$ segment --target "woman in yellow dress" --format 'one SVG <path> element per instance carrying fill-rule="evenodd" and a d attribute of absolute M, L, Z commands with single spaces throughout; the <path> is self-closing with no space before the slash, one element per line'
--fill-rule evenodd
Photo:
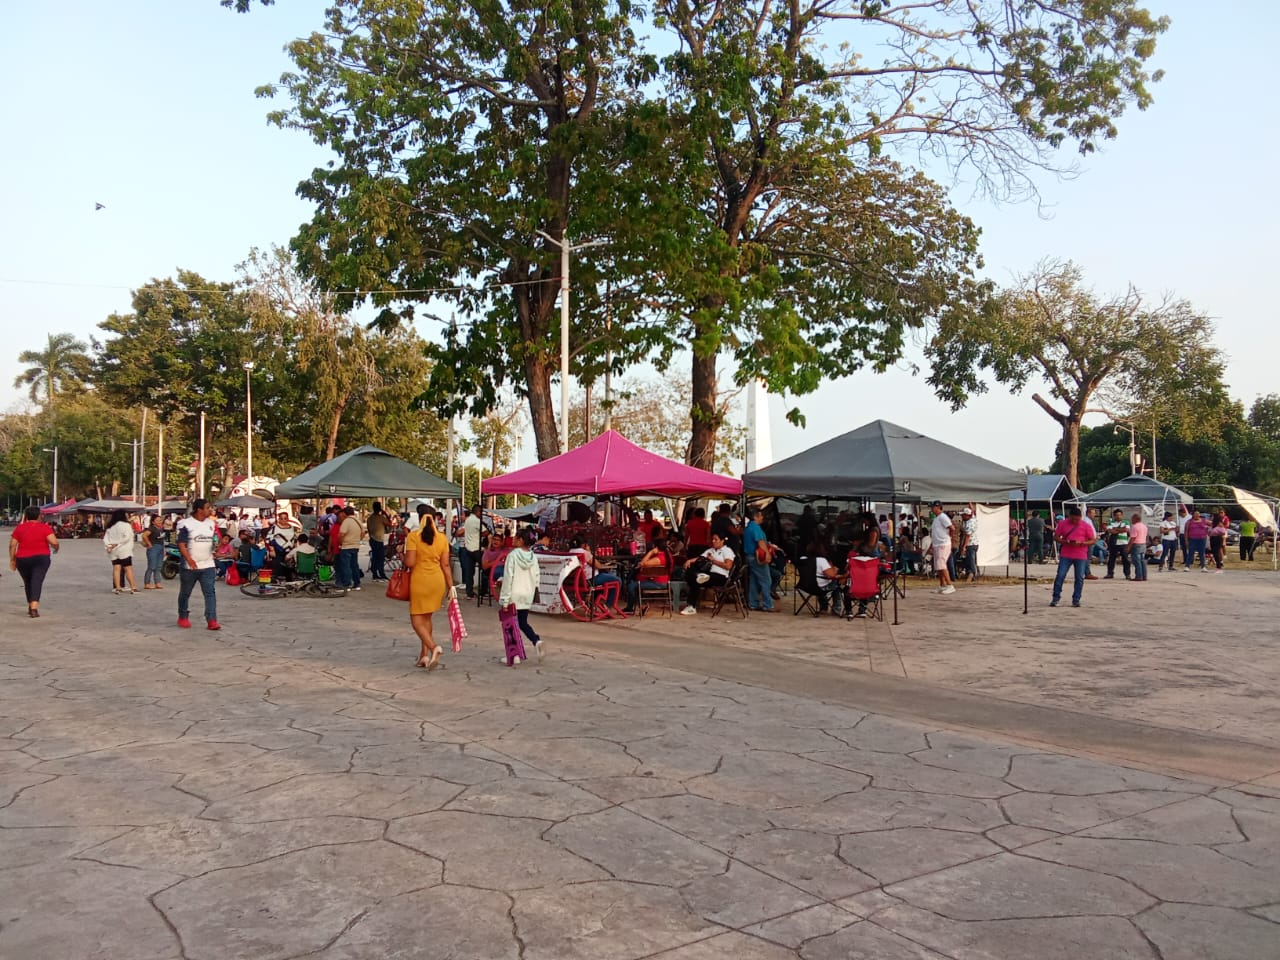
<path fill-rule="evenodd" d="M 410 572 L 410 611 L 411 625 L 421 642 L 421 653 L 416 665 L 431 670 L 439 666 L 442 647 L 433 640 L 432 614 L 442 607 L 446 594 L 452 598 L 455 594 L 452 577 L 449 546 L 446 537 L 436 530 L 433 519 L 428 513 L 420 517 L 419 527 L 408 535 L 405 545 L 405 566 Z"/>

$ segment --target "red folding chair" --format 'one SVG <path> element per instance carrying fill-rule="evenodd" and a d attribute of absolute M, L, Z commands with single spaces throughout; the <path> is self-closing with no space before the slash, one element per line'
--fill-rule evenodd
<path fill-rule="evenodd" d="M 847 617 L 852 619 L 853 613 L 852 603 L 857 602 L 861 610 L 865 609 L 867 615 L 883 622 L 884 618 L 880 580 L 880 562 L 878 558 L 870 557 L 849 557 L 849 580 L 848 592 L 850 600 Z"/>

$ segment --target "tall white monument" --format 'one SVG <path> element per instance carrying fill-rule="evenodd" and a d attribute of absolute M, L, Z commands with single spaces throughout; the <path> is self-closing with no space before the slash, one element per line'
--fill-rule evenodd
<path fill-rule="evenodd" d="M 771 439 L 769 411 L 769 396 L 763 382 L 757 380 L 748 385 L 746 422 L 747 430 L 745 466 L 747 473 L 768 466 L 774 462 Z"/>

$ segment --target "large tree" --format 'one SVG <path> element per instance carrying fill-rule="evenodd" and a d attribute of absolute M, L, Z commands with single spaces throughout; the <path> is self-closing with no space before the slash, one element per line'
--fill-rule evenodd
<path fill-rule="evenodd" d="M 69 333 L 47 334 L 47 343 L 43 349 L 22 351 L 18 357 L 18 363 L 32 364 L 15 379 L 14 387 L 28 387 L 30 399 L 34 402 L 43 402 L 46 409 L 53 409 L 58 393 L 82 389 L 89 378 L 92 364 L 87 344 Z"/>
<path fill-rule="evenodd" d="M 430 301 L 450 300 L 468 319 L 459 336 L 436 345 L 428 399 L 444 412 L 470 399 L 473 413 L 484 414 L 507 379 L 527 396 L 540 458 L 559 453 L 551 387 L 558 363 L 559 244 L 578 240 L 569 230 L 574 166 L 600 146 L 594 128 L 597 112 L 621 82 L 616 65 L 633 45 L 629 0 L 561 0 L 533 3 L 521 0 L 476 7 L 414 0 L 340 0 L 330 9 L 325 31 L 290 45 L 297 70 L 280 80 L 295 106 L 272 116 L 277 122 L 304 130 L 337 154 L 337 162 L 315 171 L 298 192 L 316 203 L 316 214 L 292 243 L 304 271 L 330 288 L 361 292 L 338 300 L 345 309 L 366 298 L 383 307 L 382 325 L 411 318 Z M 587 274 L 578 273 L 588 297 L 593 287 Z"/>
<path fill-rule="evenodd" d="M 809 0 L 782 5 L 765 0 L 729 4 L 658 0 L 655 19 L 678 46 L 664 61 L 663 86 L 674 138 L 663 157 L 675 178 L 659 178 L 659 209 L 682 203 L 685 210 L 663 216 L 684 239 L 655 244 L 657 254 L 670 253 L 657 270 L 674 296 L 674 313 L 693 348 L 691 462 L 709 466 L 720 421 L 716 413 L 717 356 L 731 350 L 738 383 L 762 377 L 774 392 L 807 393 L 823 379 L 869 365 L 882 369 L 900 356 L 906 331 L 932 321 L 971 326 L 984 298 L 973 280 L 976 230 L 949 208 L 944 193 L 915 170 L 922 154 L 936 154 L 1000 195 L 1021 192 L 1030 165 L 1054 165 L 1053 148 L 1073 142 L 1084 153 L 1115 134 L 1114 120 L 1129 104 L 1148 105 L 1146 62 L 1166 25 L 1129 0 L 1030 2 L 949 0 L 921 3 Z"/>
<path fill-rule="evenodd" d="M 927 348 L 934 368 L 929 382 L 957 408 L 971 394 L 987 390 L 978 372 L 988 368 L 998 381 L 1016 391 L 1037 380 L 1047 383 L 1047 396 L 1035 391 L 1031 399 L 1061 427 L 1060 466 L 1072 484 L 1079 485 L 1079 442 L 1083 418 L 1089 412 L 1102 412 L 1114 418 L 1169 424 L 1182 433 L 1217 429 L 1226 393 L 1222 382 L 1223 358 L 1212 342 L 1213 323 L 1186 301 L 1169 298 L 1152 302 L 1132 287 L 1120 296 L 1104 297 L 1085 286 L 1080 267 L 1068 262 L 1045 262 L 994 301 L 984 323 L 959 326 L 945 317 Z"/>

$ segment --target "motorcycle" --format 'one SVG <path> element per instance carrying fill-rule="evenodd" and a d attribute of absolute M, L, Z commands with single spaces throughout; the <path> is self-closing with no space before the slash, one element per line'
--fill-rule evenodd
<path fill-rule="evenodd" d="M 166 543 L 164 557 L 162 564 L 161 573 L 164 579 L 171 580 L 177 577 L 183 563 L 183 559 L 176 544 Z"/>

